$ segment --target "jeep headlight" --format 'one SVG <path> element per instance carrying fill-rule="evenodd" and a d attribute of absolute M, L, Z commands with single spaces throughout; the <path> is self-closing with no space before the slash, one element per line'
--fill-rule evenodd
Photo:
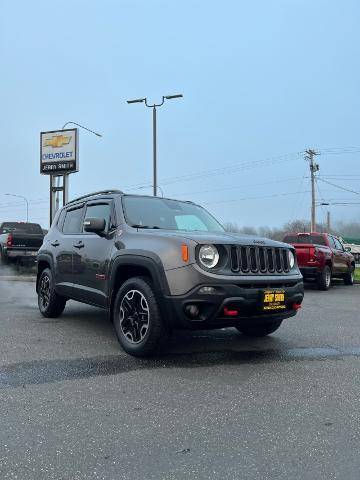
<path fill-rule="evenodd" d="M 295 258 L 294 253 L 290 250 L 288 250 L 288 256 L 289 266 L 291 270 L 294 267 L 295 263 Z"/>
<path fill-rule="evenodd" d="M 212 268 L 216 266 L 218 264 L 219 260 L 219 254 L 217 248 L 213 245 L 204 245 L 200 247 L 199 252 L 199 260 L 202 265 L 207 268 Z"/>

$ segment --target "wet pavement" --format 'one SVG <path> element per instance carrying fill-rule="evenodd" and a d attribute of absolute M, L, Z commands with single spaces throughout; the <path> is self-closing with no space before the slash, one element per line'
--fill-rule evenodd
<path fill-rule="evenodd" d="M 131 358 L 120 350 L 111 324 L 102 310 L 70 302 L 60 319 L 44 319 L 38 314 L 33 283 L 0 281 L 0 479 L 39 479 L 218 479 L 360 478 L 360 384 L 359 371 L 360 341 L 359 286 L 348 287 L 338 284 L 328 292 L 320 292 L 307 287 L 304 307 L 298 316 L 285 322 L 276 333 L 264 339 L 247 339 L 231 329 L 208 332 L 175 332 L 163 352 L 156 358 L 145 360 Z"/>

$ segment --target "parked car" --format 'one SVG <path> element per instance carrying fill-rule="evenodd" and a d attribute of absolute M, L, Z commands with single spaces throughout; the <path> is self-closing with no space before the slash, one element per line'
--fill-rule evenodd
<path fill-rule="evenodd" d="M 222 226 L 203 208 L 193 203 L 149 196 L 127 195 L 119 191 L 105 191 L 81 197 L 69 203 L 58 212 L 39 252 L 37 282 L 38 305 L 43 317 L 57 317 L 62 313 L 69 298 L 107 309 L 112 320 L 120 343 L 126 352 L 136 356 L 143 356 L 154 352 L 171 329 L 205 329 L 236 327 L 243 335 L 262 336 L 270 334 L 279 328 L 283 320 L 296 314 L 303 299 L 303 281 L 295 259 L 295 252 L 292 246 L 264 238 L 226 233 Z"/>
<path fill-rule="evenodd" d="M 0 263 L 5 264 L 17 261 L 25 261 L 29 263 L 34 263 L 39 249 L 41 247 L 44 237 L 42 229 L 37 223 L 17 222 L 4 222 L 0 224 Z"/>
<path fill-rule="evenodd" d="M 320 290 L 328 290 L 331 284 L 332 278 L 338 278 L 343 279 L 345 285 L 353 285 L 354 281 L 355 260 L 352 254 L 346 250 L 339 238 L 327 233 L 320 233 L 312 232 L 310 233 L 290 233 L 286 234 L 283 240 L 286 243 L 293 245 L 296 251 L 297 259 L 300 270 L 305 280 L 309 280 L 316 281 Z"/>

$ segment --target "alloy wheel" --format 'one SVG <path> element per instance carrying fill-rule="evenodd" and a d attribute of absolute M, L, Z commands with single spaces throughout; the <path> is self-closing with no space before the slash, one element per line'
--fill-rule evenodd
<path fill-rule="evenodd" d="M 44 275 L 41 280 L 40 285 L 40 300 L 41 306 L 45 311 L 48 307 L 50 302 L 50 279 L 48 275 Z"/>
<path fill-rule="evenodd" d="M 326 275 L 325 279 L 326 283 L 326 286 L 329 287 L 331 282 L 331 273 L 330 269 L 327 269 L 326 271 Z"/>
<path fill-rule="evenodd" d="M 124 296 L 120 305 L 120 327 L 123 334 L 129 342 L 136 344 L 140 343 L 144 338 L 149 328 L 150 322 L 150 316 L 148 303 L 144 295 L 138 290 L 130 290 Z"/>

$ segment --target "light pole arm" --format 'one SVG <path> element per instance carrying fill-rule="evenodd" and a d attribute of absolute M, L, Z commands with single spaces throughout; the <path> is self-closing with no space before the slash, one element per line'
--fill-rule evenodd
<path fill-rule="evenodd" d="M 75 122 L 71 121 L 67 122 L 63 125 L 62 130 L 64 130 L 67 125 L 72 124 L 77 126 L 94 134 L 99 137 L 103 137 L 102 136 L 101 134 L 90 129 Z"/>
<path fill-rule="evenodd" d="M 165 100 L 165 99 L 164 95 L 162 98 L 162 102 L 159 104 L 148 104 L 147 99 L 146 97 L 145 99 L 145 103 L 146 107 L 153 108 L 159 107 L 163 105 Z"/>

